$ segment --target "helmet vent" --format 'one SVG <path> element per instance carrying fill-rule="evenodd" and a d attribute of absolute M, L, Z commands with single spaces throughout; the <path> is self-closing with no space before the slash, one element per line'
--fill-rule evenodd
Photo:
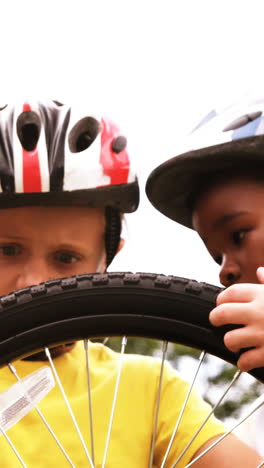
<path fill-rule="evenodd" d="M 39 138 L 41 126 L 40 118 L 35 112 L 31 111 L 25 111 L 18 117 L 17 122 L 17 134 L 22 146 L 26 151 L 30 151 L 34 150 L 37 144 Z"/>
<path fill-rule="evenodd" d="M 59 107 L 63 106 L 64 104 L 56 100 L 53 100 L 54 103 Z"/>
<path fill-rule="evenodd" d="M 256 111 L 258 112 L 254 112 L 243 115 L 236 119 L 226 126 L 223 130 L 223 132 L 228 131 L 234 130 L 239 128 L 255 120 L 261 116 L 262 115 L 262 111 Z"/>
<path fill-rule="evenodd" d="M 100 131 L 100 125 L 98 121 L 92 117 L 87 117 L 78 121 L 72 129 L 69 134 L 69 145 L 71 152 L 76 153 L 86 150 L 93 142 L 97 136 Z"/>

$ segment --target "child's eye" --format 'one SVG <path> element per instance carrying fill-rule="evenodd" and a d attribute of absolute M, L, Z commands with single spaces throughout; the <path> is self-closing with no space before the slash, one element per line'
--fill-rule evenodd
<path fill-rule="evenodd" d="M 242 244 L 241 243 L 244 239 L 245 235 L 247 231 L 245 230 L 239 230 L 232 233 L 232 239 L 234 243 L 234 244 L 238 245 Z"/>
<path fill-rule="evenodd" d="M 70 264 L 71 264 L 79 260 L 79 257 L 75 254 L 68 252 L 59 252 L 55 254 L 55 260 L 61 263 Z"/>
<path fill-rule="evenodd" d="M 6 244 L 8 245 L 4 245 L 0 246 L 0 253 L 4 256 L 15 256 L 19 254 L 20 252 L 19 246 L 10 244 L 11 245 Z"/>

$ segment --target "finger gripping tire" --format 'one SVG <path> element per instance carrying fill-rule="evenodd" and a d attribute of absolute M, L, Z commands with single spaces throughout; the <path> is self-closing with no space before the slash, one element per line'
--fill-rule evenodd
<path fill-rule="evenodd" d="M 236 327 L 213 327 L 208 320 L 209 313 L 214 307 L 217 294 L 222 290 L 218 287 L 185 278 L 148 273 L 139 273 L 121 272 L 123 273 L 85 274 L 48 281 L 39 285 L 18 290 L 0 299 L 0 365 L 25 356 L 45 347 L 76 340 L 100 336 L 120 336 L 124 335 L 155 338 L 178 343 L 206 351 L 236 366 L 239 355 L 228 351 L 223 343 L 223 337 L 226 331 Z M 264 383 L 264 367 L 249 372 Z"/>

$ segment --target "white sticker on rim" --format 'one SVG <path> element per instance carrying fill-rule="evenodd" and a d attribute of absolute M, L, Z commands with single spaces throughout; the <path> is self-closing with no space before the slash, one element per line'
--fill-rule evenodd
<path fill-rule="evenodd" d="M 3 431 L 7 431 L 9 429 L 25 416 L 33 408 L 44 398 L 55 385 L 55 384 L 52 372 L 50 368 L 45 366 L 20 380 L 9 388 L 4 392 L 0 394 L 0 427 L 2 431 L 0 429 L 0 436 Z"/>

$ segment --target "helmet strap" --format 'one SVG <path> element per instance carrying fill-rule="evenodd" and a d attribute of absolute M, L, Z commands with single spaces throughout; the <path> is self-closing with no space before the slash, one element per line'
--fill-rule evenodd
<path fill-rule="evenodd" d="M 110 265 L 118 250 L 120 240 L 122 223 L 121 222 L 121 216 L 120 212 L 116 209 L 109 206 L 105 208 L 105 217 L 106 221 L 105 238 L 106 260 L 107 267 Z"/>

